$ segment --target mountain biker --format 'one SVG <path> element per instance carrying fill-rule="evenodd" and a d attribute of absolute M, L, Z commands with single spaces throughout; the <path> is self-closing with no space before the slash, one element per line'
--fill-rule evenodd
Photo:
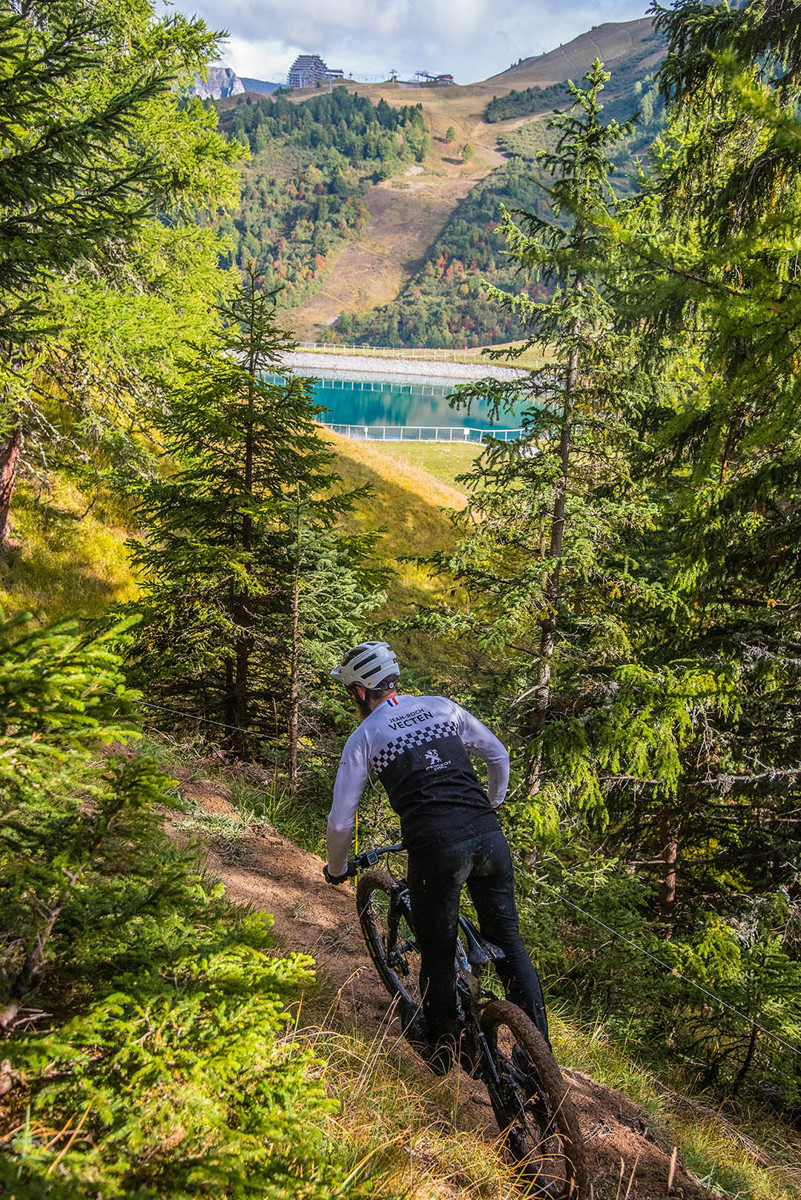
<path fill-rule="evenodd" d="M 400 667 L 388 643 L 368 640 L 350 650 L 331 674 L 343 683 L 359 710 L 361 723 L 346 743 L 338 769 L 327 831 L 328 862 L 322 872 L 329 883 L 337 885 L 347 879 L 347 862 L 358 804 L 371 770 L 377 774 L 400 821 L 404 846 L 408 853 L 408 882 L 412 914 L 420 956 L 424 1022 L 414 1011 L 400 1014 L 410 1040 L 427 1043 L 429 1061 L 435 1070 L 447 1070 L 460 1027 L 455 979 L 455 960 L 460 890 L 466 882 L 483 936 L 503 950 L 505 957 L 495 964 L 510 997 L 528 1013 L 547 1040 L 547 1021 L 540 983 L 519 934 L 511 855 L 495 812 L 506 797 L 510 764 L 505 746 L 478 720 L 448 698 L 400 694 L 397 689 Z M 471 764 L 468 751 L 485 761 L 488 771 L 488 791 L 482 787 Z"/>

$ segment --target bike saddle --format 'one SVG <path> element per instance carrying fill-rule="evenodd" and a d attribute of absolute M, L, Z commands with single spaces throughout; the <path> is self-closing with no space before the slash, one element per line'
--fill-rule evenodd
<path fill-rule="evenodd" d="M 467 917 L 461 917 L 459 924 L 464 934 L 467 947 L 467 959 L 471 966 L 481 966 L 493 961 L 504 958 L 505 954 L 501 949 L 484 938 L 474 924 Z"/>

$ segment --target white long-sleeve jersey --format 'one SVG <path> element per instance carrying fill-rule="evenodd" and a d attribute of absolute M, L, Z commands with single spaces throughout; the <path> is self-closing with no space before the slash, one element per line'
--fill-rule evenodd
<path fill-rule="evenodd" d="M 328 866 L 331 875 L 345 874 L 358 804 L 372 770 L 386 788 L 392 809 L 400 816 L 404 846 L 409 850 L 455 841 L 498 826 L 494 810 L 502 803 L 508 786 L 509 758 L 505 747 L 484 725 L 456 703 L 441 697 L 422 697 L 403 694 L 382 701 L 347 740 L 338 769 L 327 830 Z M 469 752 L 482 759 L 488 766 L 488 792 L 483 790 L 470 761 Z"/>

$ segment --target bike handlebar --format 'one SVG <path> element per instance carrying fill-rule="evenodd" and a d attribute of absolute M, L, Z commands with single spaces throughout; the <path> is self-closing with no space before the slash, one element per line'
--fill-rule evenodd
<path fill-rule="evenodd" d="M 347 863 L 347 875 L 352 878 L 360 871 L 376 866 L 382 857 L 390 853 L 399 852 L 405 850 L 402 844 L 394 844 L 370 849 L 361 852 Z"/>

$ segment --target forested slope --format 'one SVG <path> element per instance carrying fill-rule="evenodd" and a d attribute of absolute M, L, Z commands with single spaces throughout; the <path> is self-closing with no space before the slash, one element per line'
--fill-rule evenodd
<path fill-rule="evenodd" d="M 294 305 L 317 283 L 331 257 L 370 220 L 363 198 L 370 184 L 399 172 L 406 164 L 424 159 L 428 141 L 421 105 L 392 108 L 382 100 L 376 105 L 340 86 L 330 94 L 318 96 L 297 107 L 282 96 L 253 102 L 250 96 L 222 122 L 232 138 L 248 148 L 254 160 L 243 172 L 239 210 L 218 224 L 232 246 L 226 261 L 244 268 L 252 261 L 269 286 L 282 288 L 281 304 Z"/>
<path fill-rule="evenodd" d="M 626 1094 L 621 1100 L 576 1075 L 603 1200 L 653 1195 L 676 1144 L 689 1189 L 756 1200 L 787 1200 L 798 1192 L 801 1031 L 799 496 L 800 452 L 798 233 L 801 198 L 801 62 L 790 0 L 732 7 L 679 4 L 658 17 L 671 50 L 660 78 L 666 129 L 636 187 L 612 186 L 634 133 L 607 119 L 600 61 L 577 83 L 576 104 L 553 124 L 544 161 L 554 204 L 500 223 L 525 295 L 509 301 L 546 366 L 513 381 L 466 385 L 459 397 L 524 408 L 519 441 L 489 444 L 457 483 L 449 465 L 439 486 L 402 466 L 402 452 L 333 444 L 322 436 L 312 388 L 283 366 L 290 341 L 260 271 L 220 270 L 224 244 L 204 216 L 236 211 L 244 142 L 219 135 L 212 111 L 188 95 L 197 70 L 219 50 L 204 24 L 123 2 L 0 7 L 5 86 L 0 89 L 0 547 L 4 611 L 0 633 L 0 1187 L 17 1199 L 119 1197 L 396 1195 L 405 1189 L 519 1196 L 507 1163 L 461 1122 L 450 1085 L 430 1084 L 358 1003 L 325 1017 L 359 979 L 312 982 L 313 961 L 293 953 L 299 942 L 326 965 L 359 944 L 328 916 L 329 892 L 312 893 L 335 765 L 355 719 L 330 667 L 354 641 L 381 634 L 398 646 L 407 691 L 451 695 L 497 731 L 511 751 L 511 788 L 502 819 L 514 856 L 522 931 L 542 973 L 564 1063 Z M 393 818 L 372 788 L 361 809 L 360 838 L 380 838 Z M 282 945 L 264 912 L 229 904 L 224 886 L 278 908 Z M 301 881 L 291 897 L 257 890 L 286 863 Z M 304 155 L 307 117 L 289 116 L 285 153 Z M 616 1175 L 604 1142 L 624 1154 Z M 204 870 L 210 852 L 223 883 Z"/>
<path fill-rule="evenodd" d="M 533 180 L 531 164 L 547 141 L 544 120 L 526 126 L 520 139 L 510 134 L 509 119 L 545 113 L 568 102 L 564 79 L 520 102 L 514 83 L 530 69 L 547 76 L 551 56 L 546 55 L 479 86 L 436 90 L 338 86 L 329 94 L 303 92 L 259 102 L 250 97 L 219 103 L 223 129 L 249 147 L 254 160 L 242 173 L 240 210 L 219 223 L 233 247 L 227 262 L 255 262 L 271 286 L 282 286 L 280 305 L 299 312 L 287 316 L 289 323 L 322 341 L 333 337 L 379 345 L 476 346 L 520 337 L 520 322 L 487 303 L 485 283 L 506 288 L 514 277 L 504 258 L 502 237 L 496 232 L 499 203 L 515 208 L 548 203 L 545 195 Z M 402 285 L 388 303 L 368 311 L 349 270 L 339 282 L 334 264 L 346 244 L 360 243 L 370 231 L 370 211 L 365 199 L 369 184 L 400 176 L 398 186 L 410 188 L 422 212 L 437 196 L 447 197 L 459 172 L 467 174 L 466 196 L 436 230 L 431 244 L 423 246 L 424 262 L 410 278 L 409 266 L 419 257 L 401 237 L 387 247 Z M 609 45 L 616 66 L 609 87 L 610 113 L 623 120 L 642 110 L 641 130 L 620 153 L 621 180 L 626 180 L 659 127 L 661 107 L 653 85 L 653 74 L 665 50 L 647 22 L 634 23 L 632 39 L 622 36 L 629 26 L 607 27 L 620 41 Z M 324 287 L 346 303 L 307 306 L 318 324 L 310 331 L 302 303 Z M 587 56 L 587 36 L 565 48 L 564 62 L 579 68 Z M 509 163 L 494 167 L 483 144 L 498 147 Z M 487 104 L 482 97 L 490 82 L 500 93 Z M 421 175 L 409 176 L 409 166 L 416 164 Z M 321 323 L 318 308 L 332 313 Z M 514 112 L 497 107 L 505 103 L 517 106 Z M 383 270 L 380 258 L 372 269 Z M 469 112 L 478 103 L 481 114 Z"/>
<path fill-rule="evenodd" d="M 549 282 L 539 280 L 521 284 L 516 265 L 509 256 L 500 221 L 501 205 L 513 213 L 533 212 L 543 217 L 550 209 L 550 180 L 538 163 L 538 154 L 554 144 L 543 119 L 509 129 L 497 139 L 508 161 L 474 186 L 457 208 L 429 250 L 423 265 L 393 301 L 362 315 L 343 312 L 334 329 L 324 338 L 383 346 L 472 347 L 518 340 L 523 336 L 526 321 L 512 309 L 503 310 L 488 294 L 488 287 L 516 293 L 536 301 L 548 295 Z M 604 98 L 604 118 L 624 122 L 638 113 L 638 123 L 616 149 L 614 160 L 617 171 L 611 183 L 621 196 L 632 190 L 642 157 L 664 126 L 664 108 L 653 70 L 638 78 L 635 72 L 624 72 L 622 84 L 612 78 L 607 85 L 609 96 Z M 566 110 L 571 96 L 565 85 L 554 86 L 542 111 Z"/>

